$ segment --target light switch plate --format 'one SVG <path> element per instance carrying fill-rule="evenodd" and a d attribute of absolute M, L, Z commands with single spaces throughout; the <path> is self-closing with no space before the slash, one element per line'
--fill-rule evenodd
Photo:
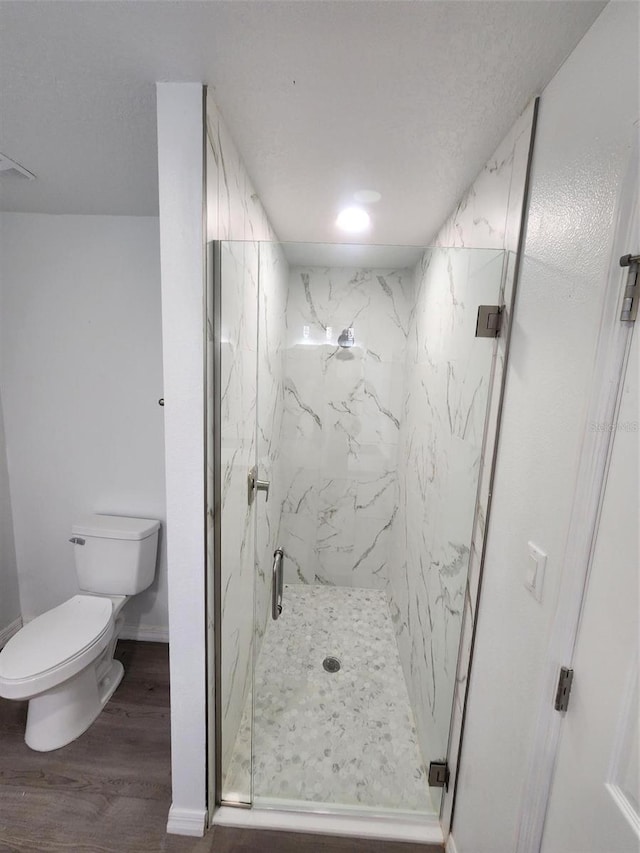
<path fill-rule="evenodd" d="M 529 557 L 525 573 L 524 585 L 531 593 L 536 600 L 540 602 L 542 599 L 542 592 L 547 558 L 547 554 L 531 541 L 528 541 L 528 551 Z"/>

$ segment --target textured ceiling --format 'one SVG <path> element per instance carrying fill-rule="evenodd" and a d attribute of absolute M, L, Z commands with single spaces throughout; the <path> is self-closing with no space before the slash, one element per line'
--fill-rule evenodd
<path fill-rule="evenodd" d="M 429 240 L 532 96 L 540 92 L 606 4 L 587 0 L 468 2 L 413 0 L 286 0 L 183 2 L 44 2 L 0 2 L 0 150 L 36 174 L 38 179 L 0 178 L 0 206 L 5 210 L 34 212 L 144 215 L 157 213 L 157 173 L 155 127 L 155 80 L 203 81 L 214 88 L 216 99 L 281 240 L 334 241 L 336 211 L 359 189 L 377 189 L 383 199 L 371 208 L 373 228 L 361 242 L 421 244 Z"/>

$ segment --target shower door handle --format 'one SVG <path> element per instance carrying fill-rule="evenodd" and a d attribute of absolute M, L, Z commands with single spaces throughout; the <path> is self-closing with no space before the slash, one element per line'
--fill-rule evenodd
<path fill-rule="evenodd" d="M 279 547 L 274 553 L 274 558 L 272 574 L 272 619 L 277 620 L 281 614 L 282 610 L 283 584 L 283 550 Z"/>
<path fill-rule="evenodd" d="M 255 479 L 255 491 L 263 491 L 267 494 L 264 495 L 267 502 L 268 500 L 270 485 L 270 481 Z"/>
<path fill-rule="evenodd" d="M 250 506 L 253 501 L 255 492 L 260 491 L 264 491 L 266 494 L 266 502 L 268 500 L 270 485 L 270 481 L 262 480 L 258 479 L 257 473 L 257 469 L 254 465 L 248 472 L 248 502 Z"/>

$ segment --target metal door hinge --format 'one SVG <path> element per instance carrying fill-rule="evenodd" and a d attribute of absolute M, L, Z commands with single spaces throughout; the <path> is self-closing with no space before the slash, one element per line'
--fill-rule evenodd
<path fill-rule="evenodd" d="M 567 711 L 574 673 L 573 669 L 565 667 L 561 667 L 558 682 L 554 706 L 557 711 L 563 712 Z"/>
<path fill-rule="evenodd" d="M 495 305 L 479 305 L 478 310 L 475 337 L 486 337 L 495 338 L 499 336 L 502 323 L 502 317 L 503 307 Z"/>
<path fill-rule="evenodd" d="M 430 761 L 428 772 L 428 785 L 431 787 L 438 787 L 447 789 L 449 780 L 449 769 L 446 760 Z"/>
<path fill-rule="evenodd" d="M 627 282 L 623 296 L 620 320 L 625 321 L 635 322 L 638 310 L 638 304 L 640 300 L 639 290 L 640 288 L 639 283 L 640 255 L 634 255 L 628 254 L 621 257 L 619 262 L 621 267 L 629 267 Z"/>

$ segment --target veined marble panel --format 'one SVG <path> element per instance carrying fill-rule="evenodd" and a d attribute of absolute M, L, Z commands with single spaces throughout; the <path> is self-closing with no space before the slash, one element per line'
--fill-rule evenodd
<path fill-rule="evenodd" d="M 475 306 L 469 307 L 469 295 L 457 288 L 455 277 L 447 295 L 447 279 L 430 268 L 438 262 L 438 252 L 427 251 L 417 269 L 415 310 L 408 336 L 405 396 L 402 410 L 398 473 L 400 498 L 394 541 L 398 559 L 391 569 L 388 591 L 403 666 L 416 716 L 418 735 L 427 761 L 445 754 L 453 698 L 452 783 L 454 779 L 479 581 L 492 457 L 498 420 L 498 406 L 512 300 L 516 250 L 518 245 L 534 108 L 533 102 L 523 113 L 433 241 L 439 247 L 509 250 L 499 296 L 475 300 L 505 305 L 502 336 L 491 345 L 493 361 L 482 386 L 479 381 L 484 370 L 464 359 L 465 347 L 471 339 L 461 335 L 459 352 L 440 346 L 449 333 L 456 335 L 456 321 L 466 310 L 469 322 L 475 323 Z M 460 489 L 455 508 L 442 527 L 431 515 L 443 511 Z M 484 264 L 487 253 L 473 253 L 474 263 Z M 440 301 L 436 312 L 434 289 L 440 288 Z"/>
<path fill-rule="evenodd" d="M 279 544 L 283 485 L 280 444 L 283 401 L 284 305 L 286 297 L 287 263 L 278 244 L 247 241 L 225 241 L 222 245 L 222 384 L 221 407 L 222 477 L 221 523 L 222 537 L 222 661 L 223 773 L 227 766 L 230 750 L 251 685 L 253 654 L 259 650 L 268 613 L 273 553 Z M 252 504 L 248 503 L 247 474 L 255 464 L 260 478 L 271 482 L 269 499 L 262 493 L 256 493 Z"/>
<path fill-rule="evenodd" d="M 492 248 L 516 251 L 518 244 L 533 112 L 532 102 L 522 114 L 492 156 L 487 162 L 468 191 L 437 234 L 434 245 L 440 247 Z"/>
<path fill-rule="evenodd" d="M 531 102 L 502 142 L 492 160 L 501 163 L 507 155 L 510 159 L 510 180 L 508 197 L 502 196 L 500 203 L 505 210 L 505 221 L 503 247 L 508 252 L 507 267 L 500 304 L 504 305 L 501 335 L 496 344 L 496 356 L 490 399 L 488 405 L 482 463 L 479 482 L 466 595 L 467 604 L 463 621 L 451 726 L 452 730 L 451 785 L 455 784 L 455 770 L 459 747 L 464 701 L 468 684 L 468 674 L 474 625 L 476 619 L 482 554 L 486 532 L 486 524 L 492 462 L 497 432 L 501 388 L 506 360 L 506 347 L 514 301 L 514 287 L 518 245 L 522 226 L 522 215 L 529 154 L 532 141 L 532 129 L 535 104 Z M 451 232 L 456 233 L 466 246 L 486 247 L 482 232 L 472 221 L 464 227 L 454 214 L 441 230 L 442 245 L 461 245 L 451 241 Z M 448 826 L 450 818 L 450 807 L 442 816 L 444 828 Z M 482 194 L 474 184 L 475 197 L 482 205 Z M 486 166 L 482 173 L 490 173 Z"/>
<path fill-rule="evenodd" d="M 223 240 L 221 328 L 221 406 L 222 652 L 223 775 L 228 767 L 230 753 L 251 686 L 253 653 L 259 648 L 267 613 L 272 555 L 278 540 L 284 479 L 280 470 L 280 442 L 283 395 L 284 316 L 288 275 L 287 263 L 219 111 L 209 92 L 207 96 L 207 240 Z M 213 390 L 210 380 L 207 390 L 207 495 L 208 568 L 213 571 L 213 458 L 215 450 L 212 416 Z M 272 480 L 273 488 L 269 503 L 256 514 L 256 501 L 251 507 L 247 500 L 247 474 L 253 465 L 258 463 L 260 478 Z M 208 364 L 212 359 L 214 318 L 211 293 L 207 293 L 207 318 Z M 260 362 L 260 382 L 256 375 Z"/>
<path fill-rule="evenodd" d="M 288 265 L 280 244 L 272 241 L 262 241 L 259 250 L 259 296 L 257 432 L 257 465 L 260 478 L 270 482 L 268 500 L 259 492 L 257 499 L 255 586 L 255 630 L 257 635 L 256 654 L 260 648 L 270 607 L 271 574 L 274 550 L 281 546 L 281 523 L 285 484 L 284 463 L 281 441 L 284 404 L 284 370 L 285 336 L 284 316 L 288 281 Z"/>
<path fill-rule="evenodd" d="M 256 416 L 257 396 L 256 373 L 258 334 L 258 244 L 225 241 L 222 245 L 221 348 L 221 503 L 222 633 L 222 700 L 223 730 L 237 731 L 247 693 L 251 686 L 251 661 L 254 625 L 253 612 L 255 536 L 256 513 L 247 500 L 247 475 L 257 458 Z M 223 773 L 228 764 L 230 745 L 226 743 L 223 752 Z"/>
<path fill-rule="evenodd" d="M 411 313 L 412 273 L 407 270 L 293 267 L 290 276 L 286 313 L 287 333 L 282 440 L 286 452 L 283 515 L 283 545 L 285 549 L 285 575 L 287 582 L 377 588 L 385 588 L 393 525 L 397 514 L 397 450 L 402 411 L 405 349 Z M 355 346 L 339 348 L 337 338 L 346 328 L 354 330 Z"/>
<path fill-rule="evenodd" d="M 503 275 L 503 252 L 490 250 L 432 249 L 417 268 L 416 301 L 409 334 L 407 374 L 399 450 L 399 509 L 395 541 L 398 560 L 390 570 L 388 592 L 401 655 L 414 710 L 421 747 L 431 758 L 446 751 L 464 603 L 477 488 L 495 343 L 492 339 L 474 338 L 478 304 L 497 304 Z"/>

